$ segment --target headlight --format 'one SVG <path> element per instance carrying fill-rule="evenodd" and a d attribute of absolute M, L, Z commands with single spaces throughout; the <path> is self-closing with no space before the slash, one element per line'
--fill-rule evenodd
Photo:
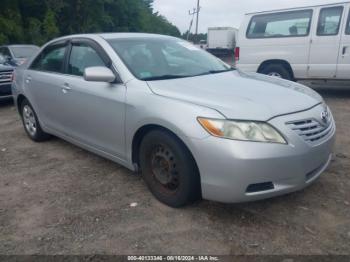
<path fill-rule="evenodd" d="M 258 142 L 277 143 L 286 144 L 287 142 L 277 130 L 270 125 L 266 123 L 262 122 L 242 121 L 234 121 L 214 119 L 198 118 L 199 123 L 212 135 L 218 137 L 236 140 L 249 141 Z"/>

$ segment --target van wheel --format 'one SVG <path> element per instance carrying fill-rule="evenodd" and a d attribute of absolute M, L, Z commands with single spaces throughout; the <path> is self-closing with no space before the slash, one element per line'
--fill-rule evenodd
<path fill-rule="evenodd" d="M 29 102 L 29 101 L 25 99 L 25 100 L 22 101 L 21 106 L 21 116 L 24 128 L 29 138 L 36 142 L 40 142 L 48 140 L 51 136 L 43 131 L 38 120 L 38 118 L 33 108 Z"/>
<path fill-rule="evenodd" d="M 153 195 L 161 202 L 172 207 L 180 207 L 191 203 L 200 198 L 200 179 L 196 164 L 190 152 L 180 139 L 170 133 L 162 130 L 154 130 L 147 134 L 141 142 L 140 153 L 140 164 L 142 176 Z"/>
<path fill-rule="evenodd" d="M 269 64 L 261 70 L 261 73 L 264 74 L 274 77 L 282 78 L 288 80 L 292 81 L 293 79 L 292 75 L 286 67 L 280 64 Z"/>

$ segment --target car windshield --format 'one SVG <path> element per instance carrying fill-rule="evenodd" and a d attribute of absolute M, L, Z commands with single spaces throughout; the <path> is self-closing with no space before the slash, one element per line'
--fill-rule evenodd
<path fill-rule="evenodd" d="M 17 59 L 24 58 L 30 58 L 36 52 L 40 49 L 39 48 L 34 46 L 18 46 L 14 47 L 10 47 L 11 50 L 15 58 L 19 58 Z"/>
<path fill-rule="evenodd" d="M 6 60 L 6 58 L 2 55 L 0 53 L 0 64 L 5 64 Z"/>
<path fill-rule="evenodd" d="M 234 69 L 217 58 L 187 42 L 179 39 L 163 38 L 135 38 L 131 39 L 119 39 L 107 40 L 129 69 L 138 79 L 147 81 L 191 77 L 200 75 L 220 73 L 232 70 Z"/>

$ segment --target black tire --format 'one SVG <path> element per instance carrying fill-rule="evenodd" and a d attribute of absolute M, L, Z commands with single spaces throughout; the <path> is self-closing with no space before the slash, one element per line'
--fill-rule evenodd
<path fill-rule="evenodd" d="M 48 134 L 43 131 L 41 127 L 37 116 L 32 106 L 27 99 L 24 99 L 21 104 L 20 106 L 22 122 L 25 130 L 30 139 L 36 142 L 42 142 L 47 140 L 51 138 L 51 135 Z M 35 132 L 33 128 L 31 131 L 28 125 L 27 121 L 26 116 L 25 117 L 26 112 L 30 115 L 32 119 L 33 125 L 35 128 Z M 28 113 L 29 108 L 31 111 Z M 26 111 L 23 110 L 28 110 Z"/>
<path fill-rule="evenodd" d="M 161 130 L 154 130 L 145 135 L 141 143 L 140 150 L 140 164 L 142 175 L 147 185 L 154 196 L 161 202 L 167 205 L 175 208 L 185 206 L 201 198 L 200 181 L 200 176 L 194 158 L 183 142 L 174 135 L 169 132 Z"/>
<path fill-rule="evenodd" d="M 293 79 L 292 75 L 288 69 L 282 64 L 270 64 L 266 66 L 261 70 L 262 75 L 263 74 L 269 75 L 278 74 L 281 78 L 292 81 Z"/>

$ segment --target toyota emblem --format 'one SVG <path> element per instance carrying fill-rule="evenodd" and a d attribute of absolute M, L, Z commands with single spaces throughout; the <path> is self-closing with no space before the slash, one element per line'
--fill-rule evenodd
<path fill-rule="evenodd" d="M 323 122 L 323 123 L 327 124 L 329 120 L 329 116 L 330 118 L 328 110 L 326 110 L 321 113 L 321 118 Z"/>

